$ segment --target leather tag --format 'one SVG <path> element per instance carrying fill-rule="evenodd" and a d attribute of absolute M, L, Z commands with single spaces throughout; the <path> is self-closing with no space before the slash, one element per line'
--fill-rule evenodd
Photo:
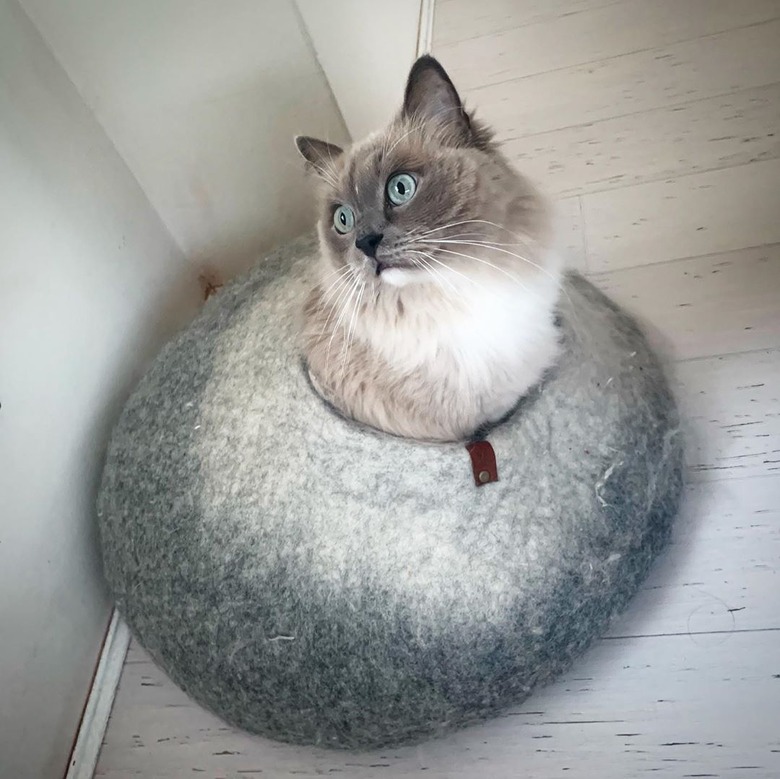
<path fill-rule="evenodd" d="M 479 487 L 489 483 L 498 481 L 498 473 L 495 453 L 491 444 L 488 441 L 482 440 L 469 443 L 466 447 L 471 457 L 472 468 L 476 486 Z"/>

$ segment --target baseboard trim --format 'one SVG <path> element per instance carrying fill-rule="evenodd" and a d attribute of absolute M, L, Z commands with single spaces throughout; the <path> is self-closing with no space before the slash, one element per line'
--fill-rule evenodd
<path fill-rule="evenodd" d="M 434 12 L 435 0 L 421 0 L 420 9 L 420 18 L 418 30 L 417 53 L 418 57 L 431 51 L 433 36 Z"/>
<path fill-rule="evenodd" d="M 130 640 L 130 631 L 115 609 L 108 627 L 90 692 L 70 759 L 65 779 L 93 779 L 100 750 L 108 722 Z"/>

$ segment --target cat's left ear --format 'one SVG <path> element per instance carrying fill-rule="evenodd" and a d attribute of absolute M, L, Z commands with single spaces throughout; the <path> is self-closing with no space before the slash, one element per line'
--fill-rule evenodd
<path fill-rule="evenodd" d="M 452 134 L 454 140 L 464 143 L 470 143 L 472 134 L 471 121 L 452 82 L 444 69 L 436 59 L 428 55 L 424 55 L 415 62 L 410 72 L 406 87 L 402 114 L 408 119 L 418 119 L 431 124 Z"/>
<path fill-rule="evenodd" d="M 309 166 L 323 178 L 332 178 L 335 174 L 335 162 L 343 152 L 342 148 L 328 142 L 305 136 L 295 136 L 295 143 L 298 150 Z"/>

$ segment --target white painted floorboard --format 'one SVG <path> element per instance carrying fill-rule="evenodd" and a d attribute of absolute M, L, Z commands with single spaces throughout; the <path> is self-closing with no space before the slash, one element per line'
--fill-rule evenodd
<path fill-rule="evenodd" d="M 587 266 L 590 271 L 602 271 L 742 248 L 780 242 L 780 196 L 777 191 L 780 178 L 780 158 L 734 167 L 584 195 L 582 200 L 586 241 L 588 249 Z"/>
<path fill-rule="evenodd" d="M 638 51 L 609 59 L 550 71 L 494 85 L 485 84 L 465 92 L 469 105 L 478 107 L 480 116 L 494 125 L 502 139 L 541 133 L 670 106 L 684 105 L 692 101 L 730 94 L 738 90 L 774 84 L 780 80 L 780 18 L 775 21 L 652 49 Z M 459 61 L 458 48 L 452 47 L 439 53 L 445 67 L 450 68 Z M 515 59 L 525 62 L 526 52 L 519 51 L 514 54 Z M 643 126 L 643 117 L 637 116 L 637 125 Z M 489 48 L 492 40 L 485 38 L 484 45 Z M 463 7 L 459 13 L 468 14 L 471 10 Z"/>
<path fill-rule="evenodd" d="M 494 126 L 510 158 L 560 201 L 562 244 L 572 264 L 640 318 L 668 362 L 686 425 L 688 475 L 685 502 L 670 545 L 627 610 L 568 674 L 504 717 L 417 747 L 356 755 L 280 745 L 236 732 L 190 701 L 162 674 L 136 644 L 131 647 L 97 769 L 97 777 L 212 778 L 342 776 L 346 778 L 513 779 L 630 779 L 644 775 L 776 779 L 780 774 L 780 43 L 780 0 L 437 0 L 433 45 L 471 105 Z"/>
<path fill-rule="evenodd" d="M 612 118 L 593 124 L 582 124 L 536 135 L 533 140 L 523 137 L 504 140 L 504 151 L 525 173 L 543 183 L 547 192 L 562 197 L 666 179 L 695 172 L 732 167 L 766 159 L 776 159 L 780 154 L 780 83 L 672 106 L 666 106 L 644 112 L 639 122 L 634 114 Z"/>
<path fill-rule="evenodd" d="M 629 309 L 645 323 L 645 328 L 662 350 L 679 360 L 770 348 L 780 343 L 780 244 L 768 245 L 591 275 L 591 280 L 617 302 Z"/>
<path fill-rule="evenodd" d="M 468 24 L 463 25 L 463 37 L 453 43 L 440 45 L 437 50 L 444 58 L 456 52 L 450 72 L 454 81 L 463 90 L 510 80 L 671 45 L 734 29 L 743 28 L 776 18 L 778 14 L 778 0 L 751 0 L 744 2 L 729 0 L 624 0 L 608 6 L 592 8 L 583 13 L 566 13 L 539 23 L 494 32 L 488 36 L 472 37 Z"/>

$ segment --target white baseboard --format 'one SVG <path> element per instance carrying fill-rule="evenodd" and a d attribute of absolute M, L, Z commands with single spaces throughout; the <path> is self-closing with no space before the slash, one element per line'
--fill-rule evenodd
<path fill-rule="evenodd" d="M 431 51 L 433 36 L 434 12 L 435 0 L 421 0 L 417 47 L 417 56 L 420 56 Z"/>
<path fill-rule="evenodd" d="M 130 641 L 130 631 L 115 609 L 109 624 L 90 692 L 70 759 L 65 779 L 93 779 L 94 772 Z"/>

